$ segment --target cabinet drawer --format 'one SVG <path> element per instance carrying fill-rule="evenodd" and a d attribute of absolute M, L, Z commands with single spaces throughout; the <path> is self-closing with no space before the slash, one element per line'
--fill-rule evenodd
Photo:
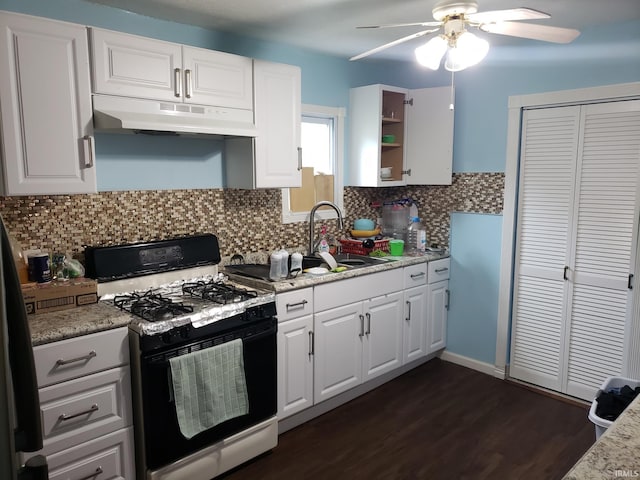
<path fill-rule="evenodd" d="M 450 258 L 444 258 L 439 260 L 428 262 L 428 282 L 429 284 L 443 280 L 449 279 L 450 271 Z"/>
<path fill-rule="evenodd" d="M 65 340 L 53 343 L 34 347 L 34 356 L 38 386 L 42 387 L 63 381 L 127 364 L 129 363 L 128 328 L 124 327 Z"/>
<path fill-rule="evenodd" d="M 49 480 L 79 480 L 89 479 L 93 480 L 134 479 L 135 475 L 133 445 L 133 428 L 129 427 L 113 433 L 46 457 L 49 468 Z"/>
<path fill-rule="evenodd" d="M 404 273 L 402 268 L 397 268 L 386 271 L 364 275 L 358 277 L 337 281 L 324 284 L 314 287 L 314 311 L 318 312 L 333 308 L 399 291 L 403 289 L 403 277 Z"/>
<path fill-rule="evenodd" d="M 294 318 L 313 313 L 313 288 L 306 288 L 276 295 L 276 302 L 278 321 L 281 322 Z"/>
<path fill-rule="evenodd" d="M 404 289 L 408 289 L 416 286 L 425 285 L 427 282 L 427 262 L 419 264 L 408 266 L 404 268 Z"/>
<path fill-rule="evenodd" d="M 46 387 L 39 390 L 44 442 L 43 455 L 59 451 L 126 427 L 132 424 L 129 366 L 125 366 Z"/>

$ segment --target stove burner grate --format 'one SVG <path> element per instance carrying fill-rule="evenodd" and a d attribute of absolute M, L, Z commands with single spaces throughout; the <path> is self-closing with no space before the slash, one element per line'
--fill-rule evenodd
<path fill-rule="evenodd" d="M 142 294 L 135 293 L 115 296 L 113 300 L 115 305 L 122 309 L 151 322 L 167 320 L 186 314 L 193 312 L 193 307 L 182 303 L 174 301 L 159 294 L 151 292 L 147 292 Z"/>
<path fill-rule="evenodd" d="M 220 304 L 224 304 L 237 303 L 257 297 L 257 292 L 213 281 L 206 282 L 204 281 L 187 283 L 182 286 L 183 293 L 189 295 L 211 301 Z"/>

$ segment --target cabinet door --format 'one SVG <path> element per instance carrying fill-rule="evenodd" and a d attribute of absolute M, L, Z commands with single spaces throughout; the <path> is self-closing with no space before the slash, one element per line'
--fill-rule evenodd
<path fill-rule="evenodd" d="M 90 28 L 92 45 L 93 92 L 98 93 L 178 102 L 182 101 L 183 88 L 182 55 L 180 45 L 133 35 L 94 28 Z"/>
<path fill-rule="evenodd" d="M 406 167 L 412 173 L 404 178 L 407 185 L 452 185 L 452 172 L 454 121 L 454 111 L 449 107 L 453 102 L 451 87 L 436 87 L 409 91 L 409 103 L 406 109 L 407 136 L 406 141 Z"/>
<path fill-rule="evenodd" d="M 365 332 L 363 347 L 363 381 L 369 380 L 397 368 L 402 365 L 403 295 L 401 291 L 369 300 L 364 304 Z"/>
<path fill-rule="evenodd" d="M 311 314 L 302 317 L 278 323 L 278 418 L 280 419 L 300 411 L 313 405 L 313 318 Z"/>
<path fill-rule="evenodd" d="M 254 60 L 255 102 L 255 123 L 258 131 L 255 140 L 255 187 L 262 188 L 301 187 L 300 133 L 301 129 L 301 72 L 299 67 L 269 62 Z"/>
<path fill-rule="evenodd" d="M 182 64 L 184 71 L 184 101 L 190 103 L 253 110 L 253 62 L 251 58 L 199 48 L 182 46 L 183 57 Z"/>
<path fill-rule="evenodd" d="M 0 48 L 0 95 L 3 154 L 4 193 L 10 195 L 87 193 L 96 192 L 95 166 L 93 161 L 92 114 L 89 69 L 89 52 L 85 27 L 77 25 L 15 14 L 1 13 L 0 18 L 0 31 L 5 40 Z"/>
<path fill-rule="evenodd" d="M 427 339 L 427 347 L 428 353 L 432 353 L 446 347 L 446 335 L 449 300 L 448 280 L 434 283 L 428 284 L 428 315 L 427 326 L 428 330 Z"/>
<path fill-rule="evenodd" d="M 421 357 L 427 354 L 427 322 L 428 318 L 427 303 L 428 296 L 427 285 L 410 288 L 404 292 L 405 310 L 403 333 L 403 364 L 408 363 Z"/>
<path fill-rule="evenodd" d="M 362 345 L 364 334 L 364 316 L 362 310 L 362 302 L 348 305 L 328 310 L 315 314 L 314 321 L 315 342 L 314 365 L 314 399 L 317 403 L 343 392 L 360 384 L 362 380 Z"/>

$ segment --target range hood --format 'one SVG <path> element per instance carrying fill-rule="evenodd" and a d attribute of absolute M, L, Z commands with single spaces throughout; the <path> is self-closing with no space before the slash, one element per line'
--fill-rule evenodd
<path fill-rule="evenodd" d="M 176 132 L 176 133 L 255 137 L 257 133 L 254 122 L 254 113 L 250 110 L 176 103 L 146 99 L 142 99 L 102 95 L 93 95 L 94 129 L 105 131 L 123 131 Z"/>

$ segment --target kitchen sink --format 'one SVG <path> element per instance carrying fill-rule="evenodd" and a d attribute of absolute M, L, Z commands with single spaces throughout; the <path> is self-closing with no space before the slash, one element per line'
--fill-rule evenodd
<path fill-rule="evenodd" d="M 334 256 L 338 264 L 353 267 L 361 267 L 373 265 L 381 264 L 386 262 L 386 260 L 380 258 L 362 255 L 347 253 L 343 253 Z"/>

